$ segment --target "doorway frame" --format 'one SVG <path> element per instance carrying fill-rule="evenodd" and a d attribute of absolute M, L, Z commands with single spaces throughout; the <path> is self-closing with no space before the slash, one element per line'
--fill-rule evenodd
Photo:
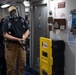
<path fill-rule="evenodd" d="M 31 2 L 30 1 L 31 7 L 30 5 L 30 10 L 31 14 L 30 12 L 31 16 L 31 21 L 30 32 L 31 30 L 30 34 L 31 32 L 30 37 L 31 37 L 30 44 L 30 66 L 33 67 L 34 63 L 33 65 L 34 60 L 33 62 L 33 56 L 34 52 L 33 54 L 34 46 L 34 16 L 33 18 L 34 14 L 33 15 L 34 11 L 34 7 L 37 6 L 46 5 L 47 7 L 47 20 L 48 18 L 48 2 L 46 1 L 45 3 L 45 0 L 39 0 L 41 1 Z M 48 19 L 47 22 L 47 37 L 49 37 L 48 22 Z"/>

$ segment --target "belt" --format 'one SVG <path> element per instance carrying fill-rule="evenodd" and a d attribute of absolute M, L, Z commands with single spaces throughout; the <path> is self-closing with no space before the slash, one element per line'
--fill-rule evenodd
<path fill-rule="evenodd" d="M 27 44 L 21 44 L 17 41 L 11 41 L 7 40 L 6 43 L 10 43 L 17 44 L 24 50 L 25 50 L 25 45 Z"/>
<path fill-rule="evenodd" d="M 10 43 L 14 43 L 19 44 L 19 42 L 17 41 L 12 41 L 8 40 L 5 42 Z"/>

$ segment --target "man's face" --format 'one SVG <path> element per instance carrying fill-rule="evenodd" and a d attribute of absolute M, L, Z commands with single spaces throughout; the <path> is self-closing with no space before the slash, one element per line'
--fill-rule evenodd
<path fill-rule="evenodd" d="M 12 10 L 10 13 L 10 16 L 15 19 L 17 18 L 16 10 Z"/>

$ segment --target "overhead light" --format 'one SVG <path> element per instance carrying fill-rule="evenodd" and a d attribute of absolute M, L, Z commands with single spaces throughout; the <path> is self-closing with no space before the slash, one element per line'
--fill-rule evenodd
<path fill-rule="evenodd" d="M 25 8 L 25 12 L 29 12 L 29 8 Z"/>
<path fill-rule="evenodd" d="M 5 4 L 0 6 L 2 7 L 0 8 L 6 8 L 10 6 L 10 4 Z"/>
<path fill-rule="evenodd" d="M 22 3 L 26 6 L 24 7 L 29 7 L 30 5 L 29 1 L 25 1 Z"/>

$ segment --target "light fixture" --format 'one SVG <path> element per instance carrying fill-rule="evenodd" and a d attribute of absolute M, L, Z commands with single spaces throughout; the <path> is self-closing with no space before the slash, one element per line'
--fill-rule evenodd
<path fill-rule="evenodd" d="M 26 6 L 24 7 L 29 7 L 30 5 L 29 1 L 25 1 L 22 3 Z"/>
<path fill-rule="evenodd" d="M 25 8 L 25 12 L 29 12 L 29 8 Z"/>
<path fill-rule="evenodd" d="M 0 8 L 6 8 L 10 6 L 10 4 L 5 4 L 0 6 L 2 7 Z"/>

